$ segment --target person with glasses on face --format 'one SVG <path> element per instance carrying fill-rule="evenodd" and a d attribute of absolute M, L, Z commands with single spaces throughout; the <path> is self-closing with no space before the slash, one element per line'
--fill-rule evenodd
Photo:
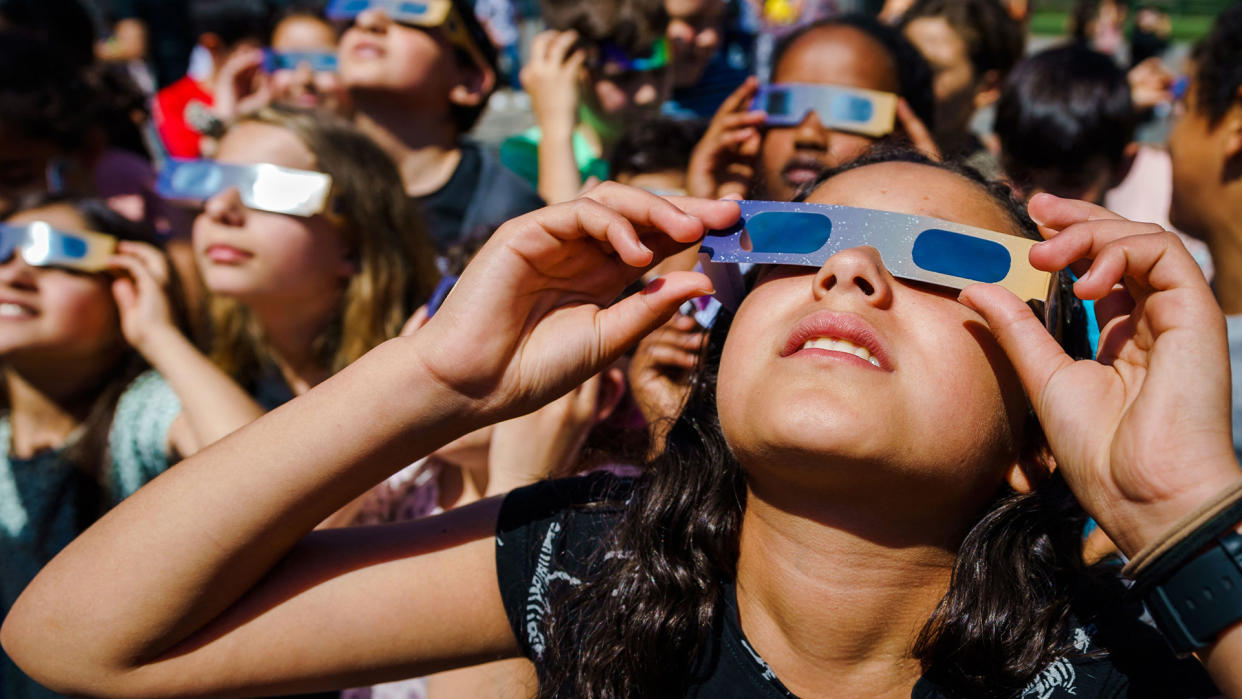
<path fill-rule="evenodd" d="M 0 630 L 0 642 L 26 670 L 66 691 L 123 696 L 271 693 L 385 680 L 524 654 L 539 669 L 539 696 L 868 697 L 964 698 L 990 695 L 1068 697 L 1236 695 L 1242 686 L 1242 479 L 1229 437 L 1225 324 L 1208 286 L 1178 239 L 1084 202 L 1039 195 L 1024 210 L 1004 187 L 907 151 L 875 157 L 824 177 L 800 203 L 669 199 L 614 183 L 507 223 L 483 246 L 434 317 L 418 331 L 377 348 L 329 381 L 159 478 L 68 547 L 30 586 Z M 694 296 L 730 291 L 703 274 L 676 271 L 613 303 L 649 266 L 699 240 L 719 264 L 760 263 L 713 328 L 692 393 L 662 452 L 635 481 L 603 475 L 541 483 L 432 518 L 390 526 L 311 532 L 317 522 L 410 461 L 482 425 L 533 411 L 602 369 Z M 1074 297 L 1110 298 L 1102 356 L 1077 360 L 1059 344 L 1082 319 L 1072 308 Z M 1080 527 L 1089 513 L 1131 558 L 1128 593 L 1115 568 L 1083 568 Z M 1160 631 L 1142 622 L 1138 598 L 1149 604 Z"/>
<path fill-rule="evenodd" d="M 773 52 L 771 77 L 766 85 L 752 78 L 739 87 L 718 110 L 690 161 L 686 187 L 691 195 L 707 197 L 736 196 L 789 201 L 803 187 L 828 170 L 847 163 L 882 141 L 906 140 L 930 155 L 939 153 L 930 131 L 935 126 L 931 73 L 924 58 L 899 32 L 862 15 L 846 15 L 805 25 L 782 39 Z"/>
<path fill-rule="evenodd" d="M 156 188 L 164 197 L 196 207 L 192 240 L 199 273 L 210 298 L 211 358 L 267 410 L 307 391 L 399 331 L 416 308 L 427 301 L 439 278 L 431 245 L 403 190 L 394 166 L 381 149 L 349 123 L 327 113 L 276 106 L 242 117 L 222 136 L 217 159 L 172 161 L 161 173 Z"/>
<path fill-rule="evenodd" d="M 502 165 L 495 152 L 464 137 L 478 120 L 496 83 L 495 50 L 465 1 L 451 0 L 411 3 L 388 0 L 336 0 L 327 7 L 328 18 L 349 23 L 338 49 L 339 76 L 355 108 L 355 125 L 379 144 L 397 164 L 407 194 L 420 206 L 434 244 L 440 253 L 469 238 L 486 235 L 505 220 L 543 205 L 534 189 Z"/>
<path fill-rule="evenodd" d="M 667 16 L 660 0 L 610 0 L 603 2 L 579 0 L 546 0 L 541 4 L 544 20 L 550 29 L 534 38 L 530 58 L 521 73 L 523 85 L 531 96 L 537 126 L 504 142 L 500 152 L 505 164 L 537 187 L 540 194 L 549 204 L 573 199 L 588 181 L 608 179 L 607 158 L 626 127 L 657 114 L 672 88 L 671 51 L 665 32 Z"/>
<path fill-rule="evenodd" d="M 178 329 L 177 305 L 169 300 L 171 268 L 163 253 L 152 245 L 154 233 L 92 199 L 44 197 L 26 205 L 0 224 L 0 360 L 3 364 L 5 410 L 0 415 L 0 573 L 0 609 L 6 614 L 22 589 L 54 555 L 104 512 L 176 462 L 257 417 L 262 411 L 227 376 L 199 354 Z M 59 697 L 19 671 L 6 656 L 0 655 L 0 693 L 15 697 Z"/>

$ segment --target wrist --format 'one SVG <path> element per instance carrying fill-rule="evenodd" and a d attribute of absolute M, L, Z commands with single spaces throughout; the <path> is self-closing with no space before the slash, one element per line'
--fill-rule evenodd
<path fill-rule="evenodd" d="M 1112 509 L 1110 513 L 1100 515 L 1099 523 L 1126 556 L 1132 558 L 1162 538 L 1186 516 L 1214 498 L 1221 492 L 1234 486 L 1242 477 L 1236 461 L 1231 458 L 1209 469 L 1202 469 L 1203 473 L 1196 480 L 1194 486 L 1165 497 L 1139 502 L 1130 502 Z"/>
<path fill-rule="evenodd" d="M 140 338 L 136 338 L 131 344 L 154 368 L 164 373 L 163 365 L 176 361 L 176 353 L 185 345 L 190 344 L 188 339 L 176 328 L 170 324 L 164 324 L 156 323 L 145 328 Z"/>

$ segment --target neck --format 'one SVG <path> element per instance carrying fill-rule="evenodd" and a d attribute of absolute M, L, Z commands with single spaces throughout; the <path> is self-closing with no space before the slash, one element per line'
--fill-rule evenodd
<path fill-rule="evenodd" d="M 338 295 L 326 295 L 331 303 L 311 304 L 292 303 L 265 305 L 248 304 L 257 317 L 264 333 L 264 337 L 272 353 L 272 359 L 295 395 L 301 395 L 331 375 L 330 367 L 324 365 L 316 350 L 317 341 L 328 328 L 337 310 Z"/>
<path fill-rule="evenodd" d="M 4 373 L 5 386 L 10 406 L 11 444 L 5 445 L 15 457 L 28 458 L 42 451 L 61 447 L 72 433 L 86 420 L 95 399 L 94 393 L 103 372 L 98 364 L 87 362 L 65 362 L 45 367 L 23 366 L 22 362 L 7 357 Z"/>
<path fill-rule="evenodd" d="M 364 95 L 354 96 L 356 109 L 355 122 L 358 128 L 374 140 L 396 163 L 407 194 L 411 196 L 423 196 L 435 192 L 447 182 L 460 162 L 461 156 L 457 131 L 450 117 L 442 114 L 428 115 L 406 105 L 395 105 Z"/>
<path fill-rule="evenodd" d="M 739 613 L 747 638 L 782 681 L 798 696 L 824 696 L 824 688 L 831 687 L 834 696 L 907 697 L 923 671 L 919 661 L 911 655 L 915 637 L 947 590 L 958 535 L 933 516 L 924 517 L 863 502 L 832 509 L 801 495 L 773 497 L 752 483 L 749 492 L 740 537 L 737 583 Z M 883 532 L 920 532 L 916 535 L 887 535 Z"/>

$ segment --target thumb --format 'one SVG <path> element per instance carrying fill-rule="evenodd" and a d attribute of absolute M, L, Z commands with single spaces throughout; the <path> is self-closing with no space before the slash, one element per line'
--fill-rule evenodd
<path fill-rule="evenodd" d="M 1005 288 L 989 284 L 974 284 L 963 290 L 959 297 L 960 301 L 982 315 L 990 330 L 1014 367 L 1038 416 L 1043 419 L 1040 408 L 1043 403 L 1044 389 L 1056 373 L 1074 363 L 1027 305 Z"/>
<path fill-rule="evenodd" d="M 651 281 L 644 289 L 599 312 L 597 322 L 603 355 L 611 359 L 669 320 L 684 302 L 696 297 L 714 293 L 711 282 L 706 275 L 697 272 L 675 271 Z"/>

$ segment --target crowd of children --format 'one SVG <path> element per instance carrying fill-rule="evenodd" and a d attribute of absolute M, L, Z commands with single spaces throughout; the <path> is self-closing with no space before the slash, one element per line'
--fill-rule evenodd
<path fill-rule="evenodd" d="M 0 642 L 0 698 L 326 695 L 351 699 L 595 697 L 1242 697 L 1242 4 L 1224 8 L 1184 61 L 1170 46 L 1166 14 L 1142 7 L 1127 45 L 1124 3 L 1083 0 L 1071 14 L 1068 39 L 1031 50 L 1025 2 L 934 0 L 882 3 L 732 0 L 432 0 L 0 0 Z M 498 140 L 472 137 L 495 92 L 528 96 L 528 125 Z M 1140 125 L 1167 124 L 1167 143 L 1139 142 Z"/>

